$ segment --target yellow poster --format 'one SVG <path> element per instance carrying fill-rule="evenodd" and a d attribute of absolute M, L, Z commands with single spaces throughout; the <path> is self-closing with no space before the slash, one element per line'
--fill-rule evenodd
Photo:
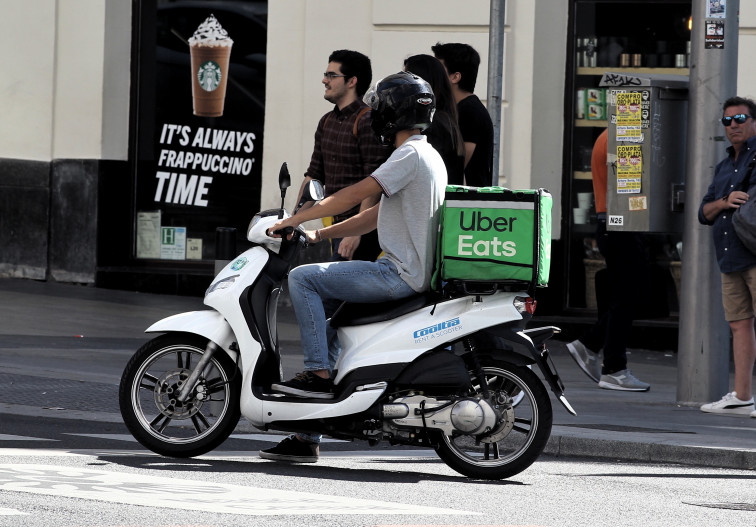
<path fill-rule="evenodd" d="M 641 149 L 641 145 L 617 145 L 617 194 L 635 194 L 641 192 L 642 160 Z"/>
<path fill-rule="evenodd" d="M 641 105 L 641 92 L 623 92 L 616 95 L 616 140 L 619 142 L 642 142 L 641 127 L 642 122 Z"/>

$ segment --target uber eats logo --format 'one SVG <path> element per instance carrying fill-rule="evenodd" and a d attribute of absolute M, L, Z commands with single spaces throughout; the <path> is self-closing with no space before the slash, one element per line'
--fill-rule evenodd
<path fill-rule="evenodd" d="M 474 202 L 463 200 L 447 200 L 444 222 L 444 256 L 463 260 L 485 260 L 510 264 L 526 264 L 532 260 L 535 213 L 535 204 L 531 202 L 501 201 Z"/>
<path fill-rule="evenodd" d="M 514 257 L 517 253 L 517 242 L 514 235 L 519 229 L 520 224 L 519 217 L 512 215 L 512 210 L 500 211 L 493 209 L 484 209 L 480 210 L 458 210 L 459 220 L 458 226 L 460 230 L 457 242 L 457 256 L 497 257 Z"/>

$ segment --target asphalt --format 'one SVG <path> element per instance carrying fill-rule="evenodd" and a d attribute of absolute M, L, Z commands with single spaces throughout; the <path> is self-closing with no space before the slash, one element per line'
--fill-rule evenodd
<path fill-rule="evenodd" d="M 142 332 L 153 322 L 175 313 L 204 308 L 201 298 L 101 289 L 90 286 L 5 278 L 0 280 L 0 387 L 0 413 L 27 413 L 50 408 L 54 402 L 38 395 L 53 376 L 60 383 L 73 383 L 79 392 L 92 394 L 104 386 L 116 384 L 129 353 L 150 337 Z M 553 397 L 554 427 L 544 454 L 551 456 L 678 464 L 756 470 L 756 418 L 703 414 L 697 406 L 677 404 L 677 351 L 629 349 L 629 367 L 638 378 L 651 384 L 649 392 L 620 392 L 601 389 L 580 371 L 557 336 L 550 345 L 553 360 L 566 386 L 566 397 L 579 415 L 571 416 Z M 57 416 L 69 411 L 71 417 L 89 417 L 117 422 L 120 418 L 117 401 L 99 399 L 97 405 L 80 401 L 56 401 Z M 298 346 L 298 332 L 291 308 L 284 305 L 279 309 L 279 335 L 289 350 Z M 113 361 L 91 360 L 99 365 L 93 374 L 85 362 L 107 349 L 113 350 Z M 41 358 L 52 353 L 59 358 L 61 367 L 43 366 Z M 284 364 L 284 369 L 296 371 L 298 358 L 296 352 Z M 249 424 L 242 422 L 239 427 L 253 430 Z"/>

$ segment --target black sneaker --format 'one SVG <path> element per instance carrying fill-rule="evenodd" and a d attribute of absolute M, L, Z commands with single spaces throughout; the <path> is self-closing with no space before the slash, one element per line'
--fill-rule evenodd
<path fill-rule="evenodd" d="M 291 380 L 271 385 L 271 389 L 277 392 L 310 398 L 327 399 L 331 399 L 334 397 L 333 390 L 333 381 L 330 379 L 324 379 L 309 371 L 299 373 Z"/>
<path fill-rule="evenodd" d="M 297 463 L 314 463 L 318 461 L 319 455 L 319 445 L 316 443 L 312 443 L 301 441 L 294 436 L 290 436 L 281 441 L 278 445 L 269 449 L 259 451 L 259 456 L 264 459 Z"/>

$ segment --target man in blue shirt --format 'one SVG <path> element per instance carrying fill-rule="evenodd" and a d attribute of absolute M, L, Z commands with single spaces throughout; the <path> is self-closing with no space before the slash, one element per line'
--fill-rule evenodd
<path fill-rule="evenodd" d="M 749 195 L 743 187 L 743 183 L 748 174 L 747 167 L 756 154 L 756 104 L 753 100 L 739 97 L 733 97 L 724 102 L 722 123 L 731 146 L 727 149 L 728 157 L 717 164 L 713 180 L 702 200 L 698 215 L 700 223 L 713 226 L 714 243 L 717 260 L 722 276 L 722 295 L 725 317 L 731 327 L 735 370 L 735 390 L 718 401 L 702 405 L 702 412 L 756 416 L 751 390 L 754 362 L 756 358 L 756 335 L 754 331 L 754 312 L 756 300 L 756 256 L 743 245 L 733 230 L 732 213 L 749 199 Z M 756 184 L 756 174 L 751 182 Z"/>

